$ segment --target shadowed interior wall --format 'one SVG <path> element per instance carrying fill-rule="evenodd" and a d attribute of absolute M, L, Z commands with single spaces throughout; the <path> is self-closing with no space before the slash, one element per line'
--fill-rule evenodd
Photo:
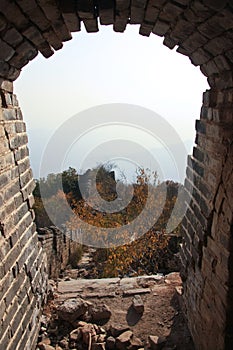
<path fill-rule="evenodd" d="M 233 89 L 221 91 L 208 91 L 204 93 L 200 119 L 196 123 L 196 145 L 193 150 L 193 155 L 188 158 L 187 177 L 185 181 L 185 186 L 188 196 L 191 200 L 182 224 L 183 235 L 183 243 L 181 249 L 181 254 L 183 263 L 182 274 L 184 289 L 184 304 L 189 326 L 191 330 L 197 349 L 230 349 L 232 345 L 232 328 L 226 329 L 226 320 L 230 297 L 232 281 L 229 268 L 232 264 L 231 250 L 232 230 L 232 218 L 233 206 L 232 202 L 233 188 L 233 130 L 232 113 Z"/>
<path fill-rule="evenodd" d="M 33 184 L 28 155 L 25 127 L 16 98 L 13 94 L 11 82 L 18 77 L 22 68 L 40 52 L 47 58 L 62 47 L 64 41 L 71 39 L 71 32 L 80 30 L 82 22 L 87 32 L 98 32 L 98 22 L 103 25 L 113 25 L 113 29 L 118 32 L 123 32 L 128 24 L 140 24 L 140 35 L 148 36 L 152 33 L 164 37 L 164 44 L 171 49 L 176 47 L 178 52 L 188 56 L 194 65 L 200 66 L 201 71 L 208 79 L 211 89 L 204 94 L 200 120 L 196 124 L 197 135 L 193 155 L 188 159 L 187 176 L 185 184 L 187 195 L 191 197 L 182 226 L 183 233 L 182 254 L 182 276 L 184 284 L 183 300 L 190 329 L 197 349 L 202 350 L 232 349 L 232 203 L 233 173 L 232 169 L 233 117 L 233 1 L 221 0 L 94 0 L 83 1 L 67 0 L 0 0 L 0 82 L 1 96 L 0 119 L 0 185 L 1 189 L 0 246 L 0 314 L 1 318 L 0 339 L 0 348 L 11 350 L 18 349 L 33 349 L 39 326 L 38 319 L 46 288 L 46 265 L 41 248 L 38 243 L 33 222 L 32 195 Z"/>
<path fill-rule="evenodd" d="M 32 209 L 33 201 L 32 191 L 34 187 L 28 154 L 26 129 L 16 97 L 12 92 L 13 84 L 7 82 L 2 85 L 0 103 L 0 147 L 1 151 L 0 162 L 0 186 L 1 190 L 0 203 L 0 317 L 0 349 L 34 349 L 37 340 L 39 320 L 42 305 L 46 297 L 47 281 L 46 261 L 44 253 L 39 243 L 33 220 L 33 213 Z"/>

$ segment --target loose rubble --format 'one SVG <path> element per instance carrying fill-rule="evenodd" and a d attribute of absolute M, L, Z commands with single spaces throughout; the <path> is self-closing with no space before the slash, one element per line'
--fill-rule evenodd
<path fill-rule="evenodd" d="M 135 295 L 133 299 L 132 306 L 134 309 L 138 314 L 142 314 L 144 311 L 144 305 L 141 297 L 139 296 L 141 295 Z"/>
<path fill-rule="evenodd" d="M 179 298 L 180 294 L 176 290 L 180 285 L 180 280 L 178 274 L 172 274 L 167 276 L 142 276 L 135 278 L 121 278 L 94 280 L 84 280 L 62 279 L 57 284 L 52 283 L 50 290 L 50 299 L 41 319 L 41 328 L 38 340 L 37 350 L 158 350 L 170 350 L 174 349 L 187 350 L 194 350 L 193 345 L 185 324 L 182 323 L 181 333 L 177 335 L 176 339 L 182 334 L 183 339 L 177 348 L 176 340 L 171 336 L 171 326 L 181 314 L 178 304 L 173 307 L 167 305 L 167 310 L 159 307 L 156 314 L 153 308 L 160 297 L 162 307 L 165 300 L 169 300 L 169 304 L 173 302 L 171 298 Z"/>
<path fill-rule="evenodd" d="M 165 337 L 151 336 L 150 334 L 149 338 L 149 342 L 151 349 L 152 350 L 158 350 L 163 349 L 164 346 L 166 342 L 166 338 Z"/>
<path fill-rule="evenodd" d="M 82 298 L 77 298 L 75 299 L 70 299 L 66 300 L 63 304 L 59 305 L 57 308 L 58 317 L 62 320 L 67 321 L 71 321 L 71 322 L 76 320 L 87 312 L 88 308 L 88 303 L 81 299 Z"/>
<path fill-rule="evenodd" d="M 90 312 L 91 319 L 94 321 L 100 321 L 109 319 L 111 316 L 111 311 L 107 305 L 106 304 L 102 304 L 98 306 L 91 305 L 89 312 Z"/>

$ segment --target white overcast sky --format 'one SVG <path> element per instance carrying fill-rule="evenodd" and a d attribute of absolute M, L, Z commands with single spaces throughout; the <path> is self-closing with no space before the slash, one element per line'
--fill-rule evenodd
<path fill-rule="evenodd" d="M 175 130 L 186 145 L 191 143 L 195 135 L 195 119 L 199 118 L 203 92 L 208 88 L 207 80 L 201 73 L 198 67 L 194 67 L 187 57 L 170 50 L 162 44 L 163 39 L 152 34 L 149 38 L 143 37 L 138 34 L 139 26 L 128 26 L 124 34 L 115 33 L 111 27 L 102 27 L 98 33 L 87 34 L 83 28 L 82 32 L 74 33 L 71 41 L 64 43 L 64 47 L 47 60 L 40 55 L 25 67 L 15 84 L 15 89 L 27 126 L 32 167 L 34 172 L 34 176 L 38 177 L 41 154 L 52 133 L 67 120 L 72 116 L 91 107 L 104 104 L 115 103 L 124 103 L 137 105 L 148 108 L 162 116 Z M 127 140 L 127 131 L 123 137 Z"/>

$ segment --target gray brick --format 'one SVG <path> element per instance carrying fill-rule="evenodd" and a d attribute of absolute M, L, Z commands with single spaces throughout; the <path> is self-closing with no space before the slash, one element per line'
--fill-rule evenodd
<path fill-rule="evenodd" d="M 221 23 L 221 27 L 222 27 L 226 30 L 232 29 L 233 27 L 233 12 L 228 9 L 224 9 L 224 10 L 217 12 L 215 16 L 213 17 Z"/>
<path fill-rule="evenodd" d="M 20 71 L 19 68 L 17 68 L 10 66 L 9 72 L 8 73 L 6 77 L 8 79 L 12 81 L 16 80 L 19 76 L 20 75 Z"/>
<path fill-rule="evenodd" d="M 227 4 L 227 0 L 203 0 L 203 3 L 211 9 L 215 10 L 219 10 L 223 9 L 226 5 Z"/>
<path fill-rule="evenodd" d="M 21 188 L 24 188 L 32 179 L 33 178 L 31 169 L 28 169 L 28 170 L 24 172 L 24 173 L 20 175 L 20 182 Z"/>
<path fill-rule="evenodd" d="M 27 145 L 28 139 L 26 133 L 20 133 L 22 134 L 12 135 L 10 134 L 9 136 L 10 146 L 12 150 L 13 150 L 20 147 L 25 145 L 26 143 Z"/>
<path fill-rule="evenodd" d="M 53 49 L 50 46 L 47 42 L 45 42 L 41 43 L 41 44 L 37 46 L 39 51 L 40 51 L 45 58 L 47 58 L 51 57 L 54 53 Z"/>
<path fill-rule="evenodd" d="M 30 167 L 30 165 L 29 158 L 24 158 L 24 160 L 20 161 L 18 164 L 20 174 L 25 173 Z"/>
<path fill-rule="evenodd" d="M 224 35 L 215 38 L 211 40 L 206 44 L 205 43 L 204 49 L 211 53 L 211 54 L 215 56 L 220 54 L 224 51 L 226 51 L 232 49 L 232 40 Z"/>
<path fill-rule="evenodd" d="M 6 172 L 5 172 L 1 174 L 0 175 L 0 189 L 2 189 L 9 183 L 11 179 L 10 178 L 10 172 L 8 171 Z"/>
<path fill-rule="evenodd" d="M 99 31 L 98 26 L 97 19 L 84 19 L 83 21 L 85 28 L 88 33 L 97 32 Z"/>
<path fill-rule="evenodd" d="M 151 24 L 143 23 L 140 27 L 139 34 L 145 36 L 149 37 L 152 31 L 153 27 L 153 25 Z"/>
<path fill-rule="evenodd" d="M 38 53 L 38 50 L 27 41 L 25 39 L 17 48 L 16 54 L 14 55 L 10 61 L 10 64 L 17 68 L 21 68 L 28 63 L 28 61 L 33 59 L 34 58 L 35 58 Z"/>
<path fill-rule="evenodd" d="M 25 201 L 14 213 L 14 224 L 16 225 L 23 219 L 26 214 L 27 216 L 28 211 L 29 207 L 28 209 L 28 205 Z"/>
<path fill-rule="evenodd" d="M 214 74 L 219 72 L 219 69 L 214 60 L 211 60 L 206 63 L 200 66 L 201 70 L 205 75 L 210 76 Z"/>
<path fill-rule="evenodd" d="M 196 32 L 192 34 L 187 40 L 182 43 L 182 46 L 191 53 L 193 52 L 204 45 L 204 44 L 208 42 L 208 39 L 199 33 L 197 32 Z"/>
<path fill-rule="evenodd" d="M 169 23 L 163 21 L 157 20 L 154 27 L 152 31 L 153 33 L 160 36 L 164 36 L 169 29 L 170 26 Z"/>
<path fill-rule="evenodd" d="M 35 187 L 35 183 L 33 179 L 31 181 L 26 184 L 22 189 L 21 187 L 22 196 L 23 194 L 23 198 L 25 201 L 28 197 L 33 191 Z"/>
<path fill-rule="evenodd" d="M 0 348 L 3 349 L 7 349 L 8 343 L 9 345 L 10 336 L 10 332 L 6 331 L 4 335 L 3 333 L 1 340 L 0 338 Z"/>
<path fill-rule="evenodd" d="M 214 37 L 218 36 L 224 32 L 224 28 L 221 25 L 221 21 L 219 24 L 219 19 L 215 17 L 213 17 L 206 21 L 204 22 L 197 27 L 198 31 L 205 36 L 210 39 L 214 38 Z"/>
<path fill-rule="evenodd" d="M 7 78 L 10 70 L 10 67 L 8 63 L 4 61 L 1 61 L 0 59 L 0 77 L 3 76 L 1 77 Z"/>
<path fill-rule="evenodd" d="M 128 22 L 129 14 L 129 10 L 125 10 L 127 11 L 122 12 L 118 15 L 115 16 L 115 21 L 113 27 L 114 31 L 119 32 L 124 32 L 126 28 Z"/>
<path fill-rule="evenodd" d="M 215 63 L 218 68 L 218 69 L 220 72 L 226 70 L 231 70 L 232 66 L 228 61 L 223 55 L 220 55 L 216 57 L 215 56 L 214 61 Z"/>
<path fill-rule="evenodd" d="M 67 41 L 72 39 L 72 36 L 70 32 L 66 26 L 64 22 L 58 21 L 60 22 L 54 22 L 52 26 L 58 37 L 61 41 Z"/>
<path fill-rule="evenodd" d="M 13 277 L 11 273 L 12 272 L 6 271 L 6 276 L 5 274 L 4 280 L 3 278 L 0 282 L 0 300 L 2 300 L 4 295 L 5 295 L 8 290 L 10 287 L 13 281 Z M 6 304 L 7 306 L 7 303 Z"/>
<path fill-rule="evenodd" d="M 176 3 L 177 4 L 169 2 L 165 4 L 166 5 L 162 7 L 162 11 L 159 15 L 160 19 L 164 21 L 166 21 L 175 22 L 176 18 L 184 11 L 184 8 L 178 4 Z"/>
<path fill-rule="evenodd" d="M 4 200 L 7 201 L 11 198 L 13 198 L 19 191 L 20 190 L 19 181 L 17 178 L 14 182 L 12 180 L 11 183 L 7 187 L 4 192 L 5 192 L 4 195 Z"/>
<path fill-rule="evenodd" d="M 173 49 L 177 44 L 177 41 L 173 39 L 169 36 L 165 36 L 163 43 L 163 44 L 169 48 L 169 49 Z"/>
<path fill-rule="evenodd" d="M 16 113 L 15 109 L 7 109 L 3 108 L 3 116 L 4 120 L 8 121 L 11 120 L 16 120 Z"/>
<path fill-rule="evenodd" d="M 36 46 L 37 46 L 44 42 L 45 40 L 42 35 L 40 31 L 34 26 L 32 25 L 26 29 L 22 32 L 23 35 Z"/>
<path fill-rule="evenodd" d="M 199 48 L 190 55 L 190 58 L 193 64 L 196 65 L 200 65 L 205 63 L 209 61 L 213 56 L 211 55 L 203 49 L 201 48 Z"/>
<path fill-rule="evenodd" d="M 106 2 L 105 0 L 99 0 L 99 13 L 100 23 L 103 25 L 109 25 L 114 23 L 114 7 L 115 5 L 113 0 L 110 0 Z"/>
<path fill-rule="evenodd" d="M 0 140 L 1 141 L 0 146 L 0 151 L 2 155 L 3 153 L 3 155 L 9 152 L 9 143 L 7 138 L 5 137 L 1 137 Z"/>
<path fill-rule="evenodd" d="M 41 9 L 37 4 L 35 0 L 26 1 L 22 0 L 17 0 L 20 6 L 23 10 L 29 17 L 31 22 L 32 22 L 42 31 L 46 30 L 50 25 L 50 23 Z"/>
<path fill-rule="evenodd" d="M 77 15 L 72 13 L 67 14 L 63 13 L 63 17 L 66 25 L 69 30 L 69 31 L 74 32 L 80 31 L 81 30 L 80 21 Z"/>
<path fill-rule="evenodd" d="M 13 93 L 13 83 L 9 81 L 5 80 L 1 81 L 0 79 L 0 85 L 1 89 L 2 89 L 11 93 Z"/>
<path fill-rule="evenodd" d="M 95 16 L 95 10 L 93 1 L 89 0 L 88 1 L 84 0 L 80 0 L 77 4 L 77 11 L 80 19 L 93 19 Z"/>
<path fill-rule="evenodd" d="M 6 305 L 4 300 L 1 300 L 0 303 L 0 319 L 2 319 L 4 314 L 6 311 Z"/>
<path fill-rule="evenodd" d="M 180 43 L 189 38 L 191 34 L 195 31 L 195 28 L 193 24 L 185 20 L 182 19 L 178 21 L 178 22 L 170 34 L 170 37 Z"/>
<path fill-rule="evenodd" d="M 13 27 L 13 28 L 7 30 L 4 36 L 3 35 L 3 40 L 6 42 L 11 46 L 15 48 L 18 45 L 23 41 L 23 37 L 22 36 L 17 29 Z"/>
<path fill-rule="evenodd" d="M 39 0 L 39 2 L 41 6 L 46 14 L 46 16 L 50 21 L 54 29 L 56 34 L 59 38 L 62 41 L 66 41 L 71 39 L 72 37 L 69 30 L 66 25 L 57 7 L 56 1 L 54 0 L 46 1 L 48 0 Z M 75 11 L 76 10 L 72 11 L 75 12 Z"/>
<path fill-rule="evenodd" d="M 144 19 L 146 22 L 155 23 L 156 20 L 158 16 L 160 11 L 158 7 L 156 7 L 157 3 L 157 1 L 155 0 L 149 0 L 147 5 L 144 17 Z"/>
<path fill-rule="evenodd" d="M 116 5 L 115 21 L 113 27 L 114 31 L 119 32 L 124 32 L 128 22 L 128 20 L 130 17 L 130 1 L 128 0 L 125 1 L 121 0 L 116 0 Z"/>
<path fill-rule="evenodd" d="M 201 2 L 196 0 L 196 1 L 192 3 L 190 9 L 194 12 L 201 22 L 205 21 L 206 20 L 212 16 L 215 12 L 215 11 L 206 6 L 202 3 Z"/>
<path fill-rule="evenodd" d="M 7 0 L 1 0 L 0 5 L 0 10 L 11 24 L 12 22 L 16 27 L 18 29 L 24 28 L 28 23 L 29 22 L 28 20 L 23 13 L 16 4 Z"/>
<path fill-rule="evenodd" d="M 130 16 L 130 23 L 133 24 L 140 24 L 142 21 L 144 17 L 144 13 L 146 5 L 146 0 L 139 1 L 137 0 L 133 0 L 131 1 Z"/>
<path fill-rule="evenodd" d="M 7 22 L 5 18 L 0 14 L 0 31 L 3 31 L 7 26 Z"/>

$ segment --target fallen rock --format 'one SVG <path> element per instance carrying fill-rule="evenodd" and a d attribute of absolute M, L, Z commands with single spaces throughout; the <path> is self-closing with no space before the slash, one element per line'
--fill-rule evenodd
<path fill-rule="evenodd" d="M 88 309 L 88 305 L 84 300 L 80 298 L 75 298 L 77 299 L 69 299 L 65 301 L 60 305 L 57 308 L 58 317 L 63 320 L 70 322 L 72 322 L 74 321 L 86 313 Z"/>
<path fill-rule="evenodd" d="M 133 299 L 132 307 L 133 307 L 135 311 L 139 314 L 142 314 L 144 311 L 144 305 L 141 297 L 139 296 L 141 295 L 135 295 Z"/>
<path fill-rule="evenodd" d="M 56 349 L 52 346 L 47 344 L 40 343 L 40 345 L 38 344 L 39 349 L 42 350 L 54 350 Z"/>
<path fill-rule="evenodd" d="M 63 349 L 68 350 L 69 348 L 69 344 L 67 340 L 65 339 L 61 339 L 63 340 L 59 341 L 59 346 Z"/>
<path fill-rule="evenodd" d="M 41 329 L 43 327 L 47 328 L 49 321 L 47 316 L 46 315 L 42 315 L 40 320 L 41 324 Z"/>
<path fill-rule="evenodd" d="M 45 345 L 50 345 L 51 343 L 51 342 L 49 338 L 45 338 L 40 342 L 39 342 L 37 346 L 40 348 L 44 346 Z"/>
<path fill-rule="evenodd" d="M 141 348 L 142 348 L 143 344 L 141 340 L 138 338 L 133 336 L 133 337 L 130 342 L 130 345 L 128 349 L 131 350 L 137 350 Z"/>
<path fill-rule="evenodd" d="M 150 335 L 148 338 L 150 346 L 152 350 L 158 350 L 162 349 L 166 342 L 166 338 L 165 337 L 161 337 Z"/>
<path fill-rule="evenodd" d="M 91 317 L 92 321 L 99 321 L 103 320 L 108 319 L 111 317 L 111 311 L 107 305 L 105 304 L 101 304 L 103 305 L 95 306 L 91 306 L 89 309 L 89 313 Z"/>
<path fill-rule="evenodd" d="M 55 321 L 51 321 L 48 326 L 48 333 L 51 334 L 57 334 L 58 330 L 58 326 Z"/>
<path fill-rule="evenodd" d="M 133 336 L 133 332 L 129 330 L 119 335 L 116 339 L 116 349 L 121 350 L 126 350 L 129 345 L 130 345 L 132 336 Z"/>
<path fill-rule="evenodd" d="M 80 328 L 82 335 L 82 339 L 84 344 L 89 345 L 90 341 L 92 343 L 96 343 L 97 339 L 97 335 L 93 324 L 86 324 L 86 325 Z"/>
<path fill-rule="evenodd" d="M 69 338 L 70 342 L 77 342 L 81 339 L 82 335 L 80 328 L 78 328 L 74 330 L 70 333 Z"/>
<path fill-rule="evenodd" d="M 91 350 L 105 350 L 106 348 L 105 347 L 105 343 L 95 343 L 93 344 L 92 345 Z"/>
<path fill-rule="evenodd" d="M 58 345 L 56 345 L 55 348 L 55 350 L 62 350 L 62 348 Z"/>
<path fill-rule="evenodd" d="M 100 334 L 98 335 L 97 336 L 97 343 L 104 343 L 106 338 L 106 335 L 104 334 Z"/>
<path fill-rule="evenodd" d="M 78 274 L 77 272 L 78 277 L 82 277 L 80 276 L 84 277 L 88 275 L 88 271 L 87 273 L 86 269 L 82 268 L 79 270 L 78 269 Z"/>
<path fill-rule="evenodd" d="M 88 323 L 84 321 L 77 321 L 76 324 L 77 328 L 86 326 Z"/>
<path fill-rule="evenodd" d="M 110 350 L 114 350 L 115 349 L 115 345 L 116 341 L 114 337 L 113 336 L 109 336 L 106 340 L 106 344 L 108 349 Z"/>
<path fill-rule="evenodd" d="M 111 335 L 116 338 L 117 337 L 121 334 L 131 329 L 127 326 L 119 324 L 111 324 L 109 330 Z"/>
<path fill-rule="evenodd" d="M 97 327 L 96 330 L 97 334 L 102 334 L 106 335 L 106 333 L 105 329 L 99 326 L 95 325 Z"/>

